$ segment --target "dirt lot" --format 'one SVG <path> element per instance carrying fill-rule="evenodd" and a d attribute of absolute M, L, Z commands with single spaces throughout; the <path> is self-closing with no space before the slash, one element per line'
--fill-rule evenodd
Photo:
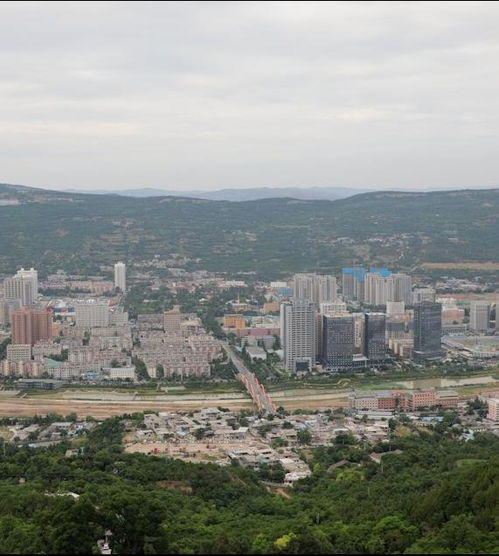
<path fill-rule="evenodd" d="M 420 265 L 422 268 L 435 269 L 448 269 L 477 270 L 499 270 L 499 263 L 490 261 L 486 262 L 465 262 L 454 263 L 446 262 L 438 262 L 424 263 Z"/>
<path fill-rule="evenodd" d="M 241 442 L 234 441 L 220 442 L 209 442 L 205 441 L 191 442 L 184 444 L 176 444 L 165 442 L 134 442 L 128 443 L 125 447 L 125 451 L 129 453 L 139 453 L 161 455 L 183 459 L 194 463 L 207 462 L 215 462 L 227 459 L 226 450 L 235 450 L 246 449 L 250 446 L 261 448 L 267 448 L 268 444 L 262 441 L 256 440 Z"/>
<path fill-rule="evenodd" d="M 0 416 L 22 416 L 45 415 L 49 413 L 58 413 L 64 415 L 75 411 L 80 417 L 93 416 L 97 418 L 106 418 L 111 416 L 142 411 L 176 411 L 196 409 L 214 404 L 199 401 L 159 403 L 151 402 L 133 402 L 115 403 L 103 401 L 90 401 L 47 399 L 33 399 L 25 398 L 12 400 L 0 400 Z M 244 400 L 237 400 L 236 403 L 224 403 L 224 405 L 236 410 L 251 407 L 251 402 Z"/>
<path fill-rule="evenodd" d="M 96 400 L 73 400 L 44 397 L 0 399 L 0 416 L 23 416 L 44 415 L 51 412 L 65 415 L 75 411 L 80 417 L 93 416 L 97 418 L 105 418 L 110 416 L 143 411 L 172 411 L 193 410 L 216 405 L 222 405 L 232 410 L 249 409 L 254 407 L 248 398 L 225 399 L 217 404 L 210 400 L 173 400 L 168 402 L 142 401 L 131 401 L 119 402 Z M 310 408 L 315 409 L 321 407 L 337 407 L 346 404 L 346 396 L 339 397 L 337 391 L 330 394 L 308 395 L 297 395 L 286 398 L 277 398 L 275 402 L 289 410 Z"/>
<path fill-rule="evenodd" d="M 106 418 L 111 416 L 142 411 L 186 411 L 222 405 L 236 411 L 243 409 L 249 409 L 254 407 L 249 399 L 244 397 L 227 399 L 217 403 L 210 399 L 204 400 L 200 399 L 161 401 L 128 401 L 88 400 L 72 400 L 56 398 L 62 394 L 54 393 L 52 398 L 46 395 L 38 397 L 12 398 L 0 399 L 0 416 L 23 416 L 44 415 L 51 412 L 66 415 L 75 411 L 80 417 L 93 416 L 97 418 Z M 305 388 L 302 392 L 292 391 L 283 396 L 284 392 L 276 392 L 273 398 L 276 405 L 281 406 L 290 411 L 297 409 L 309 409 L 345 407 L 347 403 L 347 392 L 334 391 L 317 393 L 308 391 Z M 481 393 L 498 390 L 496 384 L 487 385 L 478 384 L 459 389 L 462 399 L 472 398 Z"/>
<path fill-rule="evenodd" d="M 452 293 L 450 294 L 446 294 L 438 295 L 439 298 L 453 298 L 459 301 L 484 300 L 491 302 L 495 302 L 495 299 L 497 299 L 498 295 L 497 293 Z"/>

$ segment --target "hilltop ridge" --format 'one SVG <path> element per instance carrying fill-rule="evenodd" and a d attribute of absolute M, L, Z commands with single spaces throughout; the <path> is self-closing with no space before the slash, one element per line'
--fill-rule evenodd
<path fill-rule="evenodd" d="M 490 261 L 499 259 L 499 189 L 476 189 L 428 192 L 382 191 L 363 193 L 334 201 L 273 198 L 236 202 L 208 200 L 174 196 L 139 198 L 46 190 L 16 185 L 0 184 L 0 272 L 8 272 L 20 265 L 37 265 L 41 271 L 62 268 L 90 272 L 115 260 L 144 261 L 157 255 L 165 257 L 178 253 L 192 260 L 191 266 L 226 272 L 253 271 L 272 276 L 303 270 L 335 271 L 345 264 L 366 263 L 390 265 L 399 268 L 413 268 L 425 262 Z"/>

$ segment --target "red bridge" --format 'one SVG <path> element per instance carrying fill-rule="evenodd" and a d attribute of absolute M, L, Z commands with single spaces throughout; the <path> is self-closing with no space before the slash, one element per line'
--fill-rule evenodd
<path fill-rule="evenodd" d="M 249 370 L 241 359 L 236 355 L 228 344 L 224 343 L 224 347 L 227 353 L 237 370 L 237 377 L 243 384 L 259 410 L 271 415 L 276 412 L 276 408 L 270 397 L 255 375 Z"/>

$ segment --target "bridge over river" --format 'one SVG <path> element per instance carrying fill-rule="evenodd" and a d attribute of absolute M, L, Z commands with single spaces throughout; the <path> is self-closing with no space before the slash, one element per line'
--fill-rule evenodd
<path fill-rule="evenodd" d="M 267 414 L 273 414 L 276 412 L 276 408 L 269 395 L 257 378 L 246 366 L 242 359 L 237 355 L 235 353 L 232 347 L 227 342 L 222 342 L 224 348 L 235 367 L 237 371 L 237 377 L 244 385 L 259 410 Z"/>

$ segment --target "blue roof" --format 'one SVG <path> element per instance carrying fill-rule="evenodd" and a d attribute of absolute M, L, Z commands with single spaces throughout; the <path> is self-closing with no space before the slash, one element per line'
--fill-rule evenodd
<path fill-rule="evenodd" d="M 285 296 L 290 295 L 292 294 L 292 290 L 289 288 L 280 288 L 277 293 L 279 294 L 277 295 Z"/>
<path fill-rule="evenodd" d="M 345 274 L 349 274 L 353 275 L 356 279 L 361 281 L 364 280 L 365 275 L 366 271 L 363 267 L 346 267 L 342 269 L 342 273 Z"/>
<path fill-rule="evenodd" d="M 369 271 L 372 273 L 378 274 L 383 277 L 387 277 L 391 275 L 391 271 L 385 268 L 381 268 L 371 267 Z"/>
<path fill-rule="evenodd" d="M 346 267 L 342 269 L 342 274 L 349 274 L 354 276 L 358 281 L 363 281 L 365 277 L 366 271 L 363 267 Z M 369 273 L 377 274 L 385 278 L 391 275 L 393 273 L 386 268 L 369 267 Z"/>

